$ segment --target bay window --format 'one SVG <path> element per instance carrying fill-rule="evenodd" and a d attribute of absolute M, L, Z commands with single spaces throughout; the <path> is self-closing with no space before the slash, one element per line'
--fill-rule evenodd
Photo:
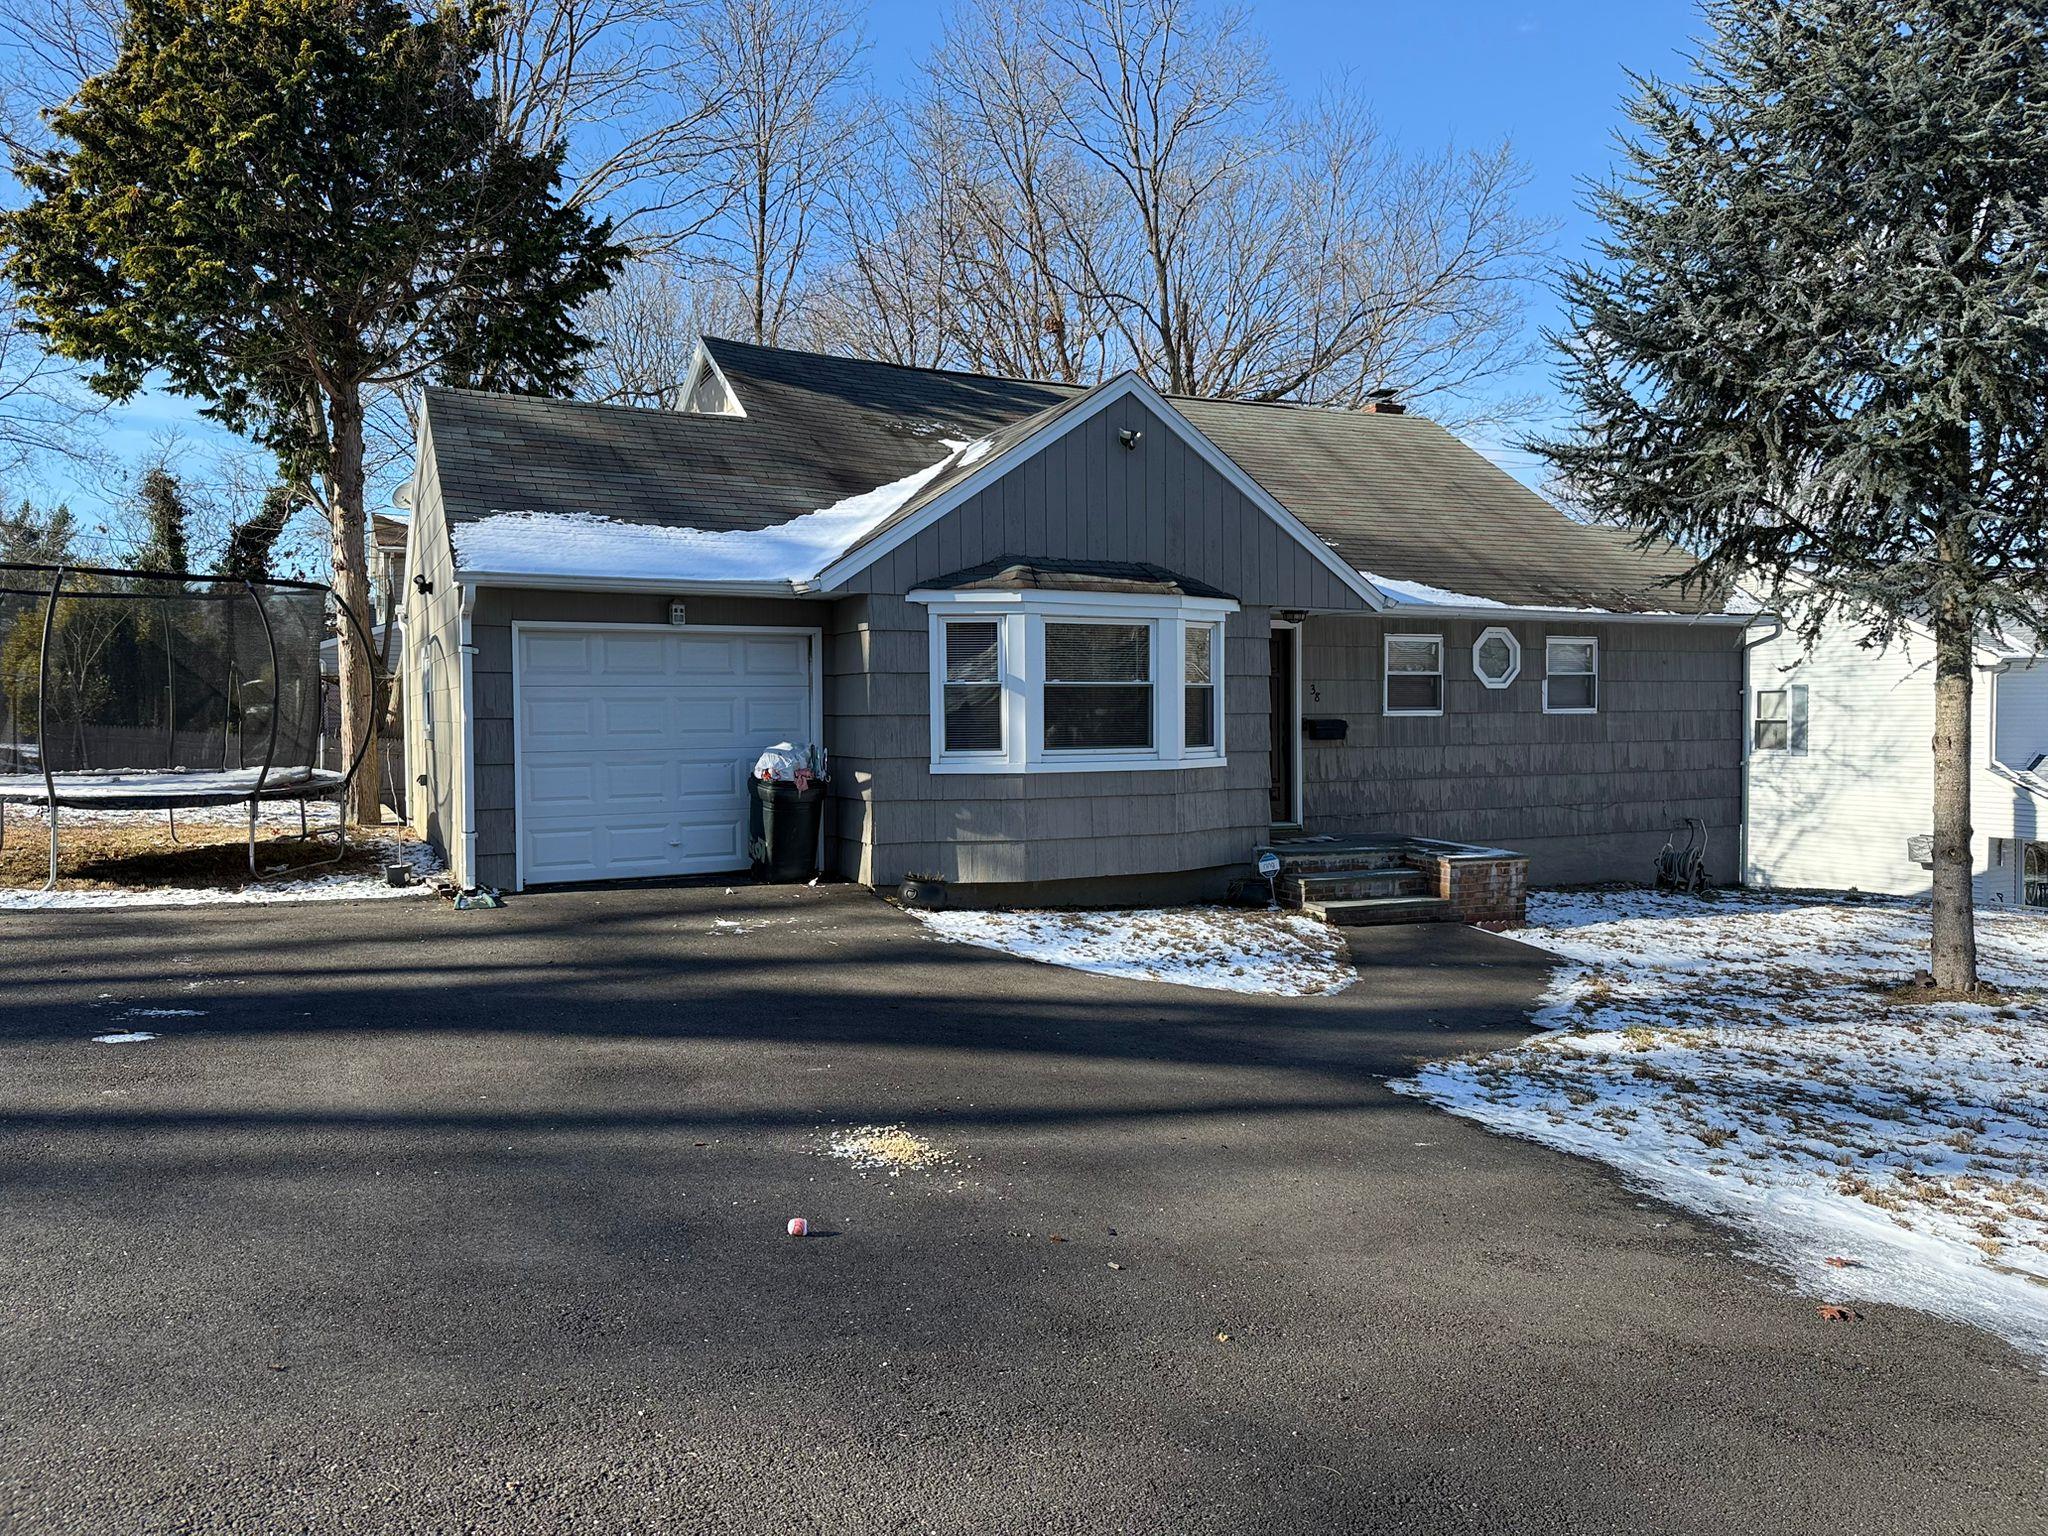
<path fill-rule="evenodd" d="M 931 767 L 938 772 L 1058 772 L 1197 768 L 1225 763 L 1224 623 L 1237 604 L 1222 598 L 1169 597 L 1032 589 L 917 592 L 911 598 L 930 607 L 932 742 Z"/>

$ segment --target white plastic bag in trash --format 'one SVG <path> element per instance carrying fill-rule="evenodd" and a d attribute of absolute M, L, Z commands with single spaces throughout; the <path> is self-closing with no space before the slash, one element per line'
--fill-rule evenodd
<path fill-rule="evenodd" d="M 826 754 L 824 749 L 808 744 L 801 745 L 786 742 L 773 745 L 762 752 L 754 765 L 753 776 L 757 779 L 794 783 L 801 787 L 826 777 Z"/>

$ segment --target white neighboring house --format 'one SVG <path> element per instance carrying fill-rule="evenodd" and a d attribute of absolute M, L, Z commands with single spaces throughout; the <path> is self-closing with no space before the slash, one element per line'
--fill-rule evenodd
<path fill-rule="evenodd" d="M 1931 633 L 1911 626 L 1885 648 L 1866 645 L 1871 631 L 1849 620 L 1831 620 L 1811 649 L 1788 626 L 1748 648 L 1745 681 L 1744 882 L 1752 886 L 1920 895 L 1929 889 L 1933 783 L 1934 649 Z M 1987 636 L 1978 643 L 1972 726 L 1972 848 L 1979 905 L 2048 907 L 2048 654 L 2001 637 Z"/>

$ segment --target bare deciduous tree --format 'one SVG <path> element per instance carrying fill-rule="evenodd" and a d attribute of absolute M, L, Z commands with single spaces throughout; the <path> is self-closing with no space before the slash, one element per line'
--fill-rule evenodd
<path fill-rule="evenodd" d="M 746 289 L 750 338 L 770 344 L 789 339 L 800 317 L 804 284 L 818 249 L 825 201 L 856 159 L 868 122 L 849 98 L 865 45 L 854 17 L 832 0 L 715 0 L 699 31 L 700 66 L 717 97 L 706 126 L 714 144 L 704 165 L 725 209 L 706 229 Z"/>
<path fill-rule="evenodd" d="M 675 407 L 700 335 L 730 334 L 745 327 L 749 312 L 746 297 L 729 272 L 718 269 L 689 269 L 659 256 L 636 260 L 623 271 L 608 290 L 591 299 L 579 316 L 579 326 L 600 341 L 583 368 L 576 392 L 583 398 L 603 403 L 663 408 Z"/>

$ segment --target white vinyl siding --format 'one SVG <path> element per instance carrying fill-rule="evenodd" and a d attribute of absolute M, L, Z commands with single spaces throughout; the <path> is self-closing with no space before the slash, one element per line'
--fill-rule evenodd
<path fill-rule="evenodd" d="M 1923 634 L 1911 633 L 1884 649 L 1862 647 L 1865 629 L 1838 621 L 1827 624 L 1810 656 L 1799 639 L 1787 633 L 1755 645 L 1749 654 L 1746 749 L 1747 794 L 1745 881 L 1757 886 L 1925 895 L 1930 872 L 1908 853 L 1909 840 L 1932 832 L 1933 646 Z M 1993 838 L 2022 842 L 2047 836 L 2040 797 L 1991 767 L 1991 725 L 2007 679 L 1981 667 L 1974 677 L 1972 802 L 1973 848 L 1978 900 L 1987 906 L 2016 904 L 2016 869 L 1994 867 Z M 1787 750 L 1757 749 L 1760 694 L 1786 694 Z M 1793 689 L 1804 689 L 1807 715 L 1806 752 L 1790 750 Z"/>

